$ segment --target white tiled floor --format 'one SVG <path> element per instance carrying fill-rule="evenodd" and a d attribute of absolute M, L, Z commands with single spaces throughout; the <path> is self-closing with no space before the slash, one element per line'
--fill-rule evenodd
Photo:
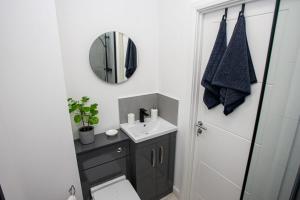
<path fill-rule="evenodd" d="M 177 200 L 177 197 L 172 193 L 167 196 L 161 199 L 162 200 Z"/>

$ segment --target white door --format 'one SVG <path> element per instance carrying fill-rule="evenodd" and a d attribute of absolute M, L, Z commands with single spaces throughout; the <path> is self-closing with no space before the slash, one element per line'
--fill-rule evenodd
<path fill-rule="evenodd" d="M 204 89 L 200 84 L 200 99 L 198 111 L 198 121 L 202 121 L 207 130 L 204 130 L 196 139 L 191 195 L 191 200 L 235 200 L 239 199 L 249 152 L 255 121 L 259 99 L 267 54 L 272 23 L 275 1 L 271 0 L 263 0 L 261 1 L 256 1 L 247 4 L 245 10 L 247 34 L 250 49 L 258 81 L 258 83 L 252 86 L 252 95 L 246 98 L 246 102 L 243 104 L 232 113 L 227 116 L 223 115 L 223 106 L 219 105 L 218 107 L 208 110 L 202 100 Z M 209 58 L 217 33 L 224 10 L 208 13 L 203 15 L 201 38 L 202 43 L 201 68 L 201 74 L 203 74 Z M 227 29 L 228 43 L 229 41 L 239 12 L 242 6 L 237 6 L 228 9 Z"/>

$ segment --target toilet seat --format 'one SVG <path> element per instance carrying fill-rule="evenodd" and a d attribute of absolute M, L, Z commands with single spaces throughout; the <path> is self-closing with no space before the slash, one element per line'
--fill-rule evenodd
<path fill-rule="evenodd" d="M 91 193 L 93 200 L 140 200 L 139 196 L 137 194 L 132 186 L 125 176 L 120 176 L 122 177 L 119 177 L 104 183 L 91 188 Z"/>

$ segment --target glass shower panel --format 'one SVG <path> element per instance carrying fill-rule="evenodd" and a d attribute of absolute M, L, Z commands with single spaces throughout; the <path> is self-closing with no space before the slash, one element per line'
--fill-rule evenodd
<path fill-rule="evenodd" d="M 299 21 L 300 17 L 300 0 L 282 0 L 280 3 L 271 58 L 262 107 L 253 154 L 252 158 L 243 200 L 289 200 L 297 175 L 300 162 L 300 132 L 299 128 L 300 104 L 300 25 Z"/>

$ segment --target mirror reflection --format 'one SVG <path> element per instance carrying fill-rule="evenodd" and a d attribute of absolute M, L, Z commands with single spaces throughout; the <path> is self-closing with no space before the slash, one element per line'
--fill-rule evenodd
<path fill-rule="evenodd" d="M 115 84 L 121 83 L 128 80 L 132 76 L 136 70 L 137 66 L 137 52 L 136 47 L 133 41 L 127 36 L 124 33 L 113 31 L 102 34 L 97 38 L 96 38 L 92 45 L 90 49 L 89 58 L 91 67 L 95 74 L 102 80 L 108 83 Z"/>

